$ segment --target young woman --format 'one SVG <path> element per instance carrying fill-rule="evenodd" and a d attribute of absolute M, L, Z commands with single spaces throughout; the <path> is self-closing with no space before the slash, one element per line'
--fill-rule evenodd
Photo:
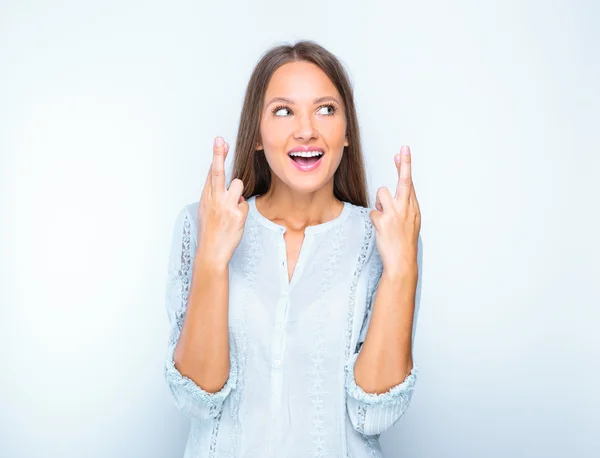
<path fill-rule="evenodd" d="M 232 180 L 227 188 L 223 165 L 230 146 L 219 137 L 215 140 L 212 163 L 199 201 L 183 207 L 176 221 L 169 267 L 167 307 L 172 328 L 165 374 L 177 408 L 193 419 L 184 457 L 253 457 L 362 457 L 382 455 L 378 437 L 398 420 L 408 407 L 415 385 L 417 369 L 412 358 L 414 315 L 419 302 L 421 258 L 420 212 L 411 178 L 410 149 L 405 145 L 394 158 L 399 177 L 395 197 L 384 187 L 378 188 L 375 209 L 369 210 L 364 166 L 353 96 L 347 73 L 334 55 L 312 41 L 270 49 L 256 65 L 248 85 L 237 136 Z"/>

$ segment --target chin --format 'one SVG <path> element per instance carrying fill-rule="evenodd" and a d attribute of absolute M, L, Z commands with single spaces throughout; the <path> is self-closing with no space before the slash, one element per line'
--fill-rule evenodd
<path fill-rule="evenodd" d="M 285 182 L 286 185 L 294 191 L 301 193 L 305 193 L 309 194 L 317 191 L 327 184 L 329 180 L 318 177 L 289 177 Z"/>

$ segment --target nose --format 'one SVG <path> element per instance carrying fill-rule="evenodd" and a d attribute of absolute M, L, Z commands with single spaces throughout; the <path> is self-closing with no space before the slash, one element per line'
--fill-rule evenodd
<path fill-rule="evenodd" d="M 318 135 L 313 123 L 314 121 L 310 114 L 304 114 L 297 117 L 297 125 L 295 129 L 294 135 L 294 139 L 307 141 L 317 137 Z"/>

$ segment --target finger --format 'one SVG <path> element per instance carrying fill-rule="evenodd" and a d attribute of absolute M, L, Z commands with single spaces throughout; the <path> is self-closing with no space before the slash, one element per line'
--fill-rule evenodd
<path fill-rule="evenodd" d="M 229 144 L 226 142 L 224 142 L 223 147 L 224 155 L 223 153 L 223 157 L 224 171 L 225 169 L 225 165 L 229 150 Z M 225 173 L 225 191 L 229 186 L 227 183 L 227 178 Z"/>
<path fill-rule="evenodd" d="M 397 158 L 396 163 L 399 178 L 398 181 L 395 198 L 408 201 L 412 186 L 411 156 L 410 149 L 407 145 L 403 145 L 400 153 L 394 157 Z"/>
<path fill-rule="evenodd" d="M 413 185 L 411 194 L 410 198 L 410 202 L 411 204 L 415 209 L 417 213 L 420 213 L 420 208 L 419 204 L 414 187 L 414 185 Z"/>
<path fill-rule="evenodd" d="M 385 186 L 378 189 L 376 194 L 379 201 L 381 205 L 382 210 L 380 211 L 384 212 L 389 209 L 390 209 L 394 206 L 393 199 L 389 190 Z"/>
<path fill-rule="evenodd" d="M 207 197 L 211 190 L 212 170 L 212 163 L 209 167 L 204 186 L 202 192 L 202 198 Z"/>
<path fill-rule="evenodd" d="M 206 178 L 202 194 L 203 198 L 211 192 L 212 184 L 212 163 L 210 164 Z M 229 150 L 229 145 L 226 141 L 224 144 L 225 155 L 224 153 L 224 158 L 226 158 Z"/>
<path fill-rule="evenodd" d="M 409 195 L 409 200 L 412 201 L 416 200 L 416 195 L 414 185 L 414 181 L 413 183 L 411 179 L 411 185 Z"/>
<path fill-rule="evenodd" d="M 376 196 L 375 208 L 380 212 L 384 211 L 383 210 L 379 197 L 379 195 Z"/>
<path fill-rule="evenodd" d="M 224 193 L 225 191 L 224 155 L 225 157 L 224 146 L 224 142 L 222 137 L 216 137 L 213 148 L 212 177 L 212 193 Z"/>
<path fill-rule="evenodd" d="M 233 204 L 239 204 L 240 200 L 240 196 L 241 196 L 244 188 L 243 181 L 238 178 L 233 179 L 227 192 L 227 201 Z"/>
<path fill-rule="evenodd" d="M 239 205 L 239 208 L 242 212 L 244 216 L 244 219 L 246 219 L 248 214 L 249 209 L 249 205 L 247 201 L 242 197 L 242 200 Z"/>
<path fill-rule="evenodd" d="M 229 151 L 229 144 L 226 142 L 224 142 L 224 159 L 226 159 Z"/>
<path fill-rule="evenodd" d="M 381 217 L 381 213 L 376 210 L 371 210 L 369 213 L 369 215 L 374 227 L 377 229 L 379 229 L 379 222 Z"/>

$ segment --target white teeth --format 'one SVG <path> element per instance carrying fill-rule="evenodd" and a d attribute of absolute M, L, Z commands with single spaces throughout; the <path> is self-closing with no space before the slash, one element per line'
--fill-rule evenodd
<path fill-rule="evenodd" d="M 307 151 L 305 152 L 295 152 L 289 153 L 290 156 L 294 156 L 309 157 L 320 156 L 324 154 L 320 151 Z"/>

